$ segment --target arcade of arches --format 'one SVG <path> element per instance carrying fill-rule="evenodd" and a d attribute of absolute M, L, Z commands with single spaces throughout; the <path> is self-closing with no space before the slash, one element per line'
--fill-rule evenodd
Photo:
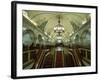
<path fill-rule="evenodd" d="M 23 58 L 23 69 L 34 69 L 47 68 L 51 68 L 70 67 L 75 67 L 86 66 L 90 66 L 91 64 L 91 27 L 91 17 L 89 13 L 78 13 L 72 12 L 74 13 L 66 12 L 67 13 L 61 12 L 53 12 L 39 11 L 27 10 L 23 10 L 23 16 L 22 14 L 23 19 L 23 23 L 22 27 L 23 33 L 23 54 L 22 52 Z M 55 27 L 57 24 L 61 24 L 62 26 L 62 32 L 60 28 L 56 29 Z M 58 33 L 57 31 L 58 29 Z"/>

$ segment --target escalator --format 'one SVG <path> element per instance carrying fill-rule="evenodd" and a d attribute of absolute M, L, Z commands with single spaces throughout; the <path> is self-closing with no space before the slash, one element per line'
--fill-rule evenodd
<path fill-rule="evenodd" d="M 63 67 L 63 55 L 62 51 L 56 51 L 55 56 L 55 67 L 59 68 L 57 67 Z"/>

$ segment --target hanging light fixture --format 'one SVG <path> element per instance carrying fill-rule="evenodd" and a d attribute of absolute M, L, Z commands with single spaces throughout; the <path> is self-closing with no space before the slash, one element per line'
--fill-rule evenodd
<path fill-rule="evenodd" d="M 64 32 L 64 27 L 65 26 L 61 25 L 60 16 L 58 16 L 58 23 L 54 28 L 54 32 L 58 33 L 59 37 L 61 34 L 62 33 Z"/>

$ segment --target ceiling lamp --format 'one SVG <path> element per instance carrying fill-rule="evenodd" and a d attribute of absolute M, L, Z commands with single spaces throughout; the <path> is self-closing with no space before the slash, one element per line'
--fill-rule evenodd
<path fill-rule="evenodd" d="M 54 32 L 58 33 L 58 35 L 59 35 L 64 32 L 64 26 L 60 24 L 60 15 L 58 18 L 58 23 L 54 28 Z"/>

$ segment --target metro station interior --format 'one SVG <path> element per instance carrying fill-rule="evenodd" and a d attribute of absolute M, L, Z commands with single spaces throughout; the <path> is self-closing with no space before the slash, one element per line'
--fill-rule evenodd
<path fill-rule="evenodd" d="M 75 67 L 91 66 L 91 15 L 90 13 L 86 13 L 68 12 L 61 12 L 43 11 L 25 10 L 23 10 L 22 13 L 22 24 L 23 22 L 22 29 L 22 42 L 23 48 L 22 55 L 23 69 L 35 69 L 50 68 Z"/>

